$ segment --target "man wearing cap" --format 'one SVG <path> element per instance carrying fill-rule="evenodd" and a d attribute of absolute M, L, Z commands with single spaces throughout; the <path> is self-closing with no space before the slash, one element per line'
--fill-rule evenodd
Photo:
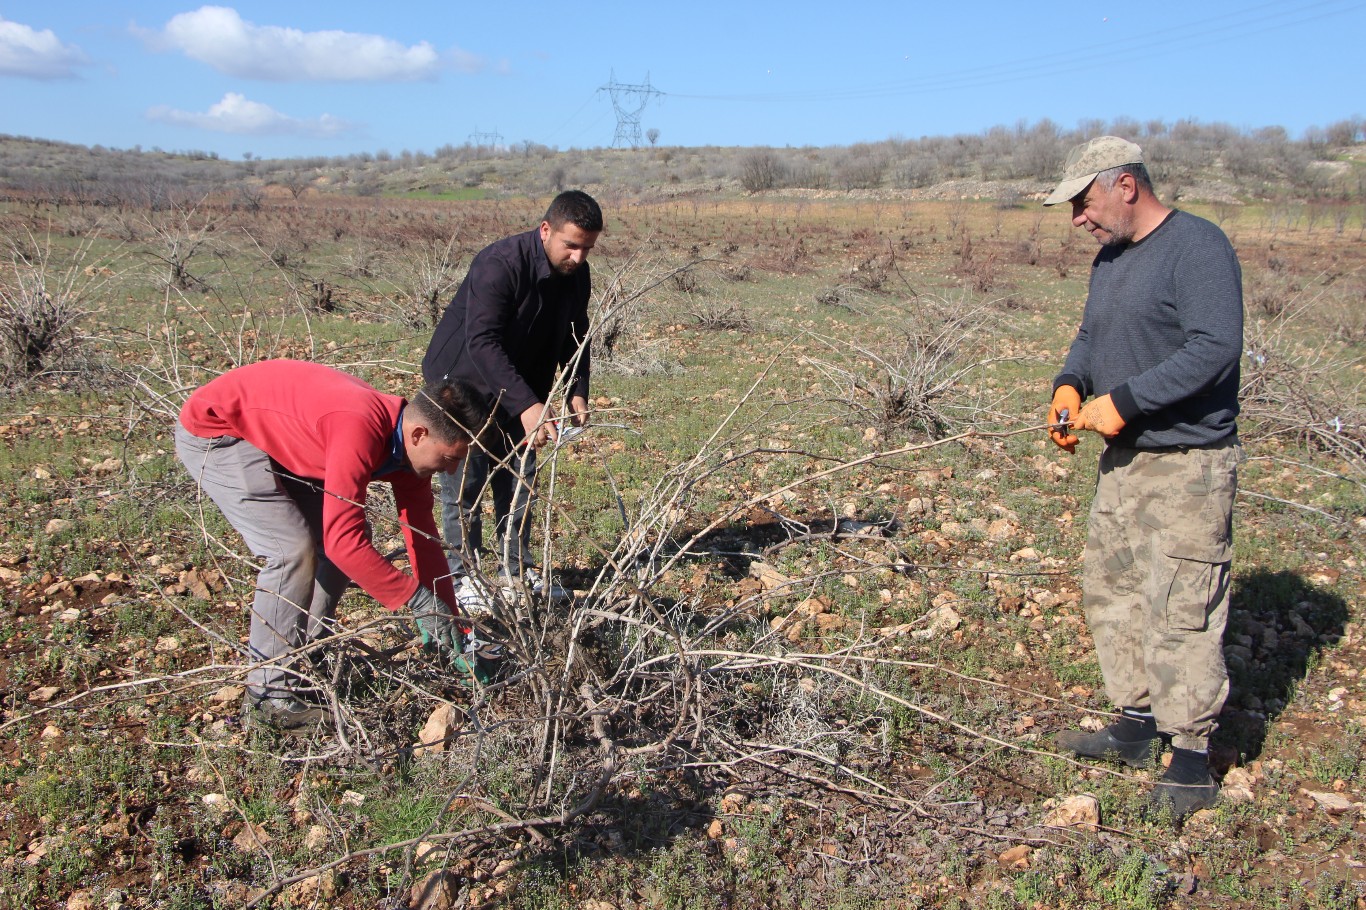
<path fill-rule="evenodd" d="M 1236 429 L 1243 316 L 1240 264 L 1227 238 L 1214 223 L 1164 206 L 1155 196 L 1139 145 L 1107 135 L 1089 141 L 1070 151 L 1062 180 L 1043 205 L 1071 204 L 1073 224 L 1090 232 L 1102 246 L 1093 263 L 1083 319 L 1056 380 L 1048 420 L 1052 441 L 1071 454 L 1082 429 L 1104 437 L 1084 556 L 1084 605 L 1110 700 L 1122 710 L 1118 721 L 1097 732 L 1071 731 L 1058 735 L 1058 745 L 1082 757 L 1117 759 L 1135 767 L 1151 766 L 1163 741 L 1172 745 L 1172 761 L 1154 788 L 1150 804 L 1178 821 L 1214 802 L 1218 791 L 1208 765 L 1208 743 L 1229 690 L 1221 643 L 1227 617 L 1233 504 L 1241 452 Z"/>

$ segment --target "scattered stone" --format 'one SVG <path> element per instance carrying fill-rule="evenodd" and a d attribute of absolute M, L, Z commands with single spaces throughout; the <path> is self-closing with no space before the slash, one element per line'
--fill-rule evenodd
<path fill-rule="evenodd" d="M 354 808 L 358 808 L 362 806 L 365 800 L 365 796 L 357 791 L 351 790 L 346 790 L 342 795 L 340 802 L 343 807 Z"/>
<path fill-rule="evenodd" d="M 65 905 L 66 910 L 92 910 L 95 906 L 91 892 L 86 890 L 79 890 L 74 892 L 69 896 Z"/>
<path fill-rule="evenodd" d="M 60 739 L 63 735 L 63 730 L 53 725 L 49 724 L 45 726 L 40 735 L 40 739 L 44 741 L 50 741 Z"/>
<path fill-rule="evenodd" d="M 321 825 L 313 825 L 308 828 L 303 840 L 303 847 L 311 853 L 318 853 L 325 849 L 329 843 L 330 837 L 328 829 Z"/>
<path fill-rule="evenodd" d="M 116 457 L 109 457 L 102 461 L 90 466 L 90 473 L 96 475 L 105 475 L 117 473 L 123 469 L 123 464 L 122 460 Z"/>
<path fill-rule="evenodd" d="M 988 539 L 994 542 L 999 542 L 1007 540 L 1015 535 L 1016 529 L 1014 524 L 1007 519 L 999 518 L 990 522 L 987 529 L 987 535 Z"/>
<path fill-rule="evenodd" d="M 157 653 L 173 653 L 179 651 L 181 647 L 181 642 L 176 636 L 164 636 L 158 638 L 153 649 Z"/>
<path fill-rule="evenodd" d="M 261 825 L 247 823 L 233 839 L 233 843 L 244 852 L 263 852 L 272 840 Z"/>
<path fill-rule="evenodd" d="M 413 885 L 409 897 L 410 910 L 454 910 L 458 905 L 460 878 L 448 870 L 438 869 L 428 874 Z"/>
<path fill-rule="evenodd" d="M 786 586 L 792 584 L 792 579 L 781 573 L 771 566 L 760 561 L 751 562 L 749 570 L 749 575 L 759 581 L 763 590 L 767 591 Z"/>
<path fill-rule="evenodd" d="M 1236 804 L 1254 802 L 1255 796 L 1253 789 L 1254 777 L 1244 768 L 1232 768 L 1224 776 L 1221 788 L 1221 797 L 1224 801 Z"/>
<path fill-rule="evenodd" d="M 53 597 L 59 595 L 65 595 L 74 596 L 76 591 L 71 581 L 65 579 L 47 585 L 44 589 L 44 596 L 49 597 Z"/>
<path fill-rule="evenodd" d="M 209 703 L 220 706 L 222 705 L 235 704 L 241 701 L 245 694 L 245 687 L 240 685 L 225 685 L 212 694 L 208 699 Z"/>
<path fill-rule="evenodd" d="M 205 600 L 211 599 L 213 593 L 206 581 L 196 569 L 190 569 L 179 573 L 179 584 L 194 597 Z"/>
<path fill-rule="evenodd" d="M 935 638 L 956 630 L 961 624 L 962 620 L 960 615 L 951 607 L 947 605 L 941 605 L 930 611 L 926 616 L 928 623 L 927 628 L 919 629 L 911 633 L 911 637 L 920 640 L 925 640 Z"/>
<path fill-rule="evenodd" d="M 1334 815 L 1342 814 L 1354 809 L 1355 805 L 1352 801 L 1337 793 L 1303 790 L 1301 792 L 1312 799 L 1323 809 Z"/>
<path fill-rule="evenodd" d="M 1023 870 L 1029 868 L 1029 857 L 1032 851 L 1032 846 L 1021 844 L 1010 848 L 1001 853 L 997 858 L 998 864 L 1009 869 Z"/>
<path fill-rule="evenodd" d="M 934 509 L 934 501 L 926 497 L 911 497 L 905 501 L 905 510 L 908 515 L 929 515 L 933 513 Z"/>
<path fill-rule="evenodd" d="M 958 539 L 964 537 L 967 533 L 966 528 L 960 523 L 952 520 L 942 522 L 939 529 L 940 533 L 945 537 L 952 539 Z"/>
<path fill-rule="evenodd" d="M 1100 821 L 1100 803 L 1096 797 L 1088 794 L 1080 794 L 1066 798 L 1046 815 L 1042 824 L 1047 827 L 1076 827 L 1086 830 L 1094 831 L 1098 828 Z"/>
<path fill-rule="evenodd" d="M 721 813 L 730 815 L 740 813 L 749 801 L 748 796 L 740 792 L 727 792 L 722 797 L 720 805 Z"/>
<path fill-rule="evenodd" d="M 846 624 L 844 618 L 836 614 L 827 614 L 819 614 L 814 618 L 816 626 L 819 632 L 826 633 L 838 631 L 844 628 Z"/>
<path fill-rule="evenodd" d="M 0 567 L 0 581 L 10 582 L 22 580 L 22 573 L 14 569 L 7 567 Z"/>
<path fill-rule="evenodd" d="M 439 843 L 427 842 L 420 842 L 414 852 L 414 861 L 418 864 L 441 861 L 447 852 L 447 847 Z"/>
<path fill-rule="evenodd" d="M 825 598 L 815 597 L 802 601 L 796 608 L 795 613 L 799 616 L 813 617 L 822 614 L 830 613 L 830 604 Z"/>
<path fill-rule="evenodd" d="M 60 687 L 54 686 L 46 686 L 34 689 L 28 696 L 28 702 L 38 704 L 45 704 L 51 701 L 60 691 Z"/>
<path fill-rule="evenodd" d="M 452 705 L 443 702 L 434 710 L 419 734 L 418 741 L 413 750 L 415 758 L 443 753 L 453 739 L 463 718 L 462 713 Z"/>
<path fill-rule="evenodd" d="M 34 469 L 33 474 L 34 478 L 41 481 L 49 480 L 53 477 L 49 469 L 39 466 Z"/>
<path fill-rule="evenodd" d="M 54 536 L 72 527 L 73 522 L 66 519 L 55 518 L 48 521 L 44 527 L 44 533 L 49 536 Z"/>

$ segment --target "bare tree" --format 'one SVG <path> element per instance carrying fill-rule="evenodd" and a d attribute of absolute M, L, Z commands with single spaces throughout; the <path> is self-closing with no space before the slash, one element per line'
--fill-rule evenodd
<path fill-rule="evenodd" d="M 741 162 L 740 183 L 745 190 L 752 193 L 765 191 L 774 188 L 780 180 L 783 170 L 782 164 L 775 153 L 770 150 L 755 150 L 746 154 Z"/>
<path fill-rule="evenodd" d="M 0 377 L 7 381 L 30 380 L 52 370 L 70 366 L 85 340 L 79 325 L 87 316 L 86 302 L 98 293 L 115 273 L 106 265 L 90 264 L 92 239 L 84 239 L 64 264 L 53 248 L 50 235 L 39 239 L 26 230 L 22 235 L 13 235 L 3 238 L 9 254 L 10 270 L 0 277 Z"/>
<path fill-rule="evenodd" d="M 171 204 L 165 212 L 147 216 L 144 220 L 154 244 L 146 252 L 148 256 L 166 267 L 164 280 L 168 286 L 179 291 L 188 290 L 200 281 L 190 271 L 190 262 L 208 246 L 219 225 L 219 218 L 201 207 L 203 200 L 193 204 Z"/>

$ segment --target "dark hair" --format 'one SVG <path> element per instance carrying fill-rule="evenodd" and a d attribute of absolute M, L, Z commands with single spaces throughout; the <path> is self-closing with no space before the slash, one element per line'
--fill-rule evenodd
<path fill-rule="evenodd" d="M 1139 187 L 1147 190 L 1150 194 L 1154 193 L 1152 182 L 1146 167 L 1143 163 L 1131 163 L 1108 169 L 1099 173 L 1094 180 L 1102 190 L 1111 190 L 1122 175 L 1129 174 L 1134 178 Z"/>
<path fill-rule="evenodd" d="M 578 190 L 569 190 L 561 193 L 554 198 L 546 212 L 544 219 L 552 228 L 558 229 L 567 222 L 571 222 L 584 231 L 599 232 L 603 230 L 603 215 L 597 202 L 585 192 Z"/>
<path fill-rule="evenodd" d="M 441 379 L 428 382 L 409 404 L 439 443 L 446 444 L 477 439 L 489 423 L 491 408 L 485 397 L 466 381 L 457 379 Z"/>

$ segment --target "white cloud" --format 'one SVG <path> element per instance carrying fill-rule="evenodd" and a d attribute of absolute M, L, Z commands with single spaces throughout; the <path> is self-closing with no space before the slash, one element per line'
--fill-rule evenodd
<path fill-rule="evenodd" d="M 87 63 L 86 55 L 76 45 L 64 45 L 51 30 L 38 31 L 29 26 L 0 17 L 0 75 L 18 76 L 39 79 L 59 79 L 75 77 L 75 67 Z"/>
<path fill-rule="evenodd" d="M 354 126 L 341 119 L 328 114 L 309 120 L 294 118 L 279 112 L 268 105 L 250 100 L 241 94 L 229 92 L 206 112 L 188 112 L 161 105 L 149 109 L 146 114 L 148 119 L 158 122 L 225 133 L 256 136 L 279 135 L 291 135 L 324 138 L 334 137 L 355 130 Z"/>
<path fill-rule="evenodd" d="M 396 82 L 434 79 L 443 67 L 452 66 L 467 71 L 480 65 L 477 58 L 462 51 L 452 51 L 446 60 L 427 41 L 408 46 L 381 36 L 333 30 L 306 32 L 292 28 L 259 25 L 246 21 L 230 7 L 204 6 L 195 11 L 174 15 L 159 34 L 146 35 L 156 47 L 177 50 L 226 74 L 238 77 L 281 82 L 308 81 L 339 82 Z"/>

